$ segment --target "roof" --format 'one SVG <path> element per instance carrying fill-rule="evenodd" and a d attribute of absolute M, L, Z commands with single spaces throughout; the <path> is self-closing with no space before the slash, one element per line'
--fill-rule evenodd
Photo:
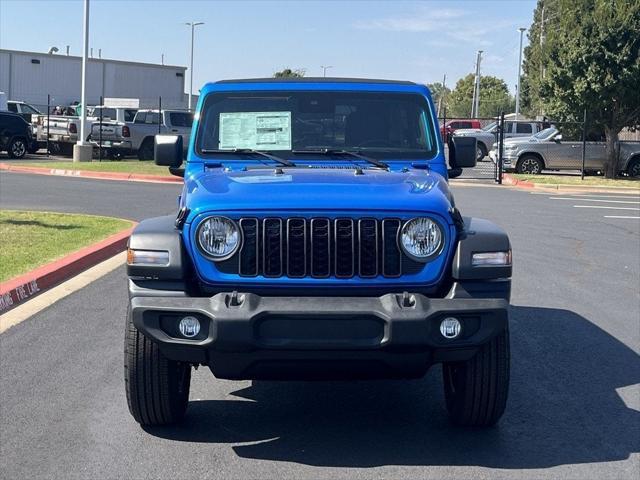
<path fill-rule="evenodd" d="M 352 78 L 328 77 L 285 77 L 283 78 L 269 77 L 267 78 L 239 79 L 232 79 L 217 81 L 216 84 L 241 83 L 324 83 L 357 83 L 380 84 L 410 85 L 414 86 L 419 84 L 409 81 L 392 80 L 382 79 Z"/>
<path fill-rule="evenodd" d="M 120 60 L 106 58 L 88 57 L 89 62 L 99 62 L 138 66 L 155 67 L 159 68 L 174 69 L 179 69 L 185 71 L 187 67 L 175 65 L 162 64 L 143 62 Z M 0 49 L 0 53 L 13 54 L 31 56 L 37 56 L 55 59 L 67 59 L 82 60 L 82 56 L 68 55 L 61 53 L 49 54 L 46 52 L 37 52 L 17 50 Z"/>

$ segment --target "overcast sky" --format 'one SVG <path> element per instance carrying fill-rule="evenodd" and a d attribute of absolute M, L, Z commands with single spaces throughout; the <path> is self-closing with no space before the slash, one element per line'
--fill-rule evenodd
<path fill-rule="evenodd" d="M 205 25 L 197 27 L 194 68 L 194 91 L 207 82 L 227 78 L 264 77 L 283 67 L 304 68 L 309 76 L 321 76 L 321 65 L 332 65 L 328 76 L 402 79 L 425 83 L 440 81 L 446 73 L 448 86 L 474 69 L 476 50 L 484 50 L 482 73 L 501 77 L 507 82 L 511 91 L 515 91 L 520 26 L 530 27 L 536 0 L 472 1 L 290 1 L 263 1 L 91 0 L 90 45 L 97 57 L 97 49 L 101 47 L 103 58 L 159 63 L 164 52 L 166 64 L 189 66 L 190 30 L 183 22 L 204 21 Z M 63 53 L 66 45 L 71 45 L 71 55 L 82 55 L 82 1 L 62 1 L 0 0 L 0 48 L 43 52 L 56 45 Z"/>

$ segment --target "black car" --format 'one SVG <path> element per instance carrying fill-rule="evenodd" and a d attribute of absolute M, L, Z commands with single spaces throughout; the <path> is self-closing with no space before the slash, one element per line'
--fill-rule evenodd
<path fill-rule="evenodd" d="M 28 150 L 28 146 L 32 143 L 32 139 L 31 126 L 20 115 L 8 112 L 0 112 L 0 151 L 6 151 L 9 157 L 19 159 L 24 157 Z"/>

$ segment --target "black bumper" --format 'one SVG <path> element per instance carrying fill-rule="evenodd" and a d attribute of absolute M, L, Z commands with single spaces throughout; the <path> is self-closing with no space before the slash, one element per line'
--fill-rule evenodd
<path fill-rule="evenodd" d="M 131 313 L 135 327 L 159 345 L 164 355 L 174 360 L 209 365 L 216 377 L 234 379 L 272 379 L 354 377 L 358 378 L 421 377 L 432 363 L 466 360 L 476 353 L 477 349 L 505 329 L 508 321 L 508 301 L 501 298 L 456 298 L 434 299 L 418 294 L 388 294 L 378 297 L 270 297 L 247 293 L 220 293 L 209 298 L 179 296 L 131 297 Z M 179 320 L 186 315 L 197 316 L 202 326 L 200 333 L 193 339 L 182 338 L 178 329 Z M 462 322 L 461 336 L 452 340 L 444 338 L 439 331 L 440 322 L 451 315 Z"/>

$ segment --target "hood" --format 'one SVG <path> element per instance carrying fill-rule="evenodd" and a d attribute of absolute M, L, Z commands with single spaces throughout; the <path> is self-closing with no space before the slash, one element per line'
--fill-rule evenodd
<path fill-rule="evenodd" d="M 482 133 L 491 133 L 485 131 L 481 129 L 458 129 L 454 131 L 454 135 L 466 135 Z"/>
<path fill-rule="evenodd" d="M 534 137 L 518 137 L 514 138 L 511 138 L 503 140 L 505 144 L 512 144 L 533 143 L 539 143 L 540 141 Z"/>
<path fill-rule="evenodd" d="M 445 179 L 439 174 L 430 170 L 412 169 L 405 171 L 387 171 L 375 169 L 363 169 L 359 176 L 353 168 L 283 168 L 281 173 L 266 168 L 227 172 L 221 169 L 208 170 L 185 179 L 186 201 L 192 216 L 208 211 L 254 211 L 267 210 L 326 211 L 417 211 L 437 213 L 447 218 L 451 202 L 451 195 Z"/>

